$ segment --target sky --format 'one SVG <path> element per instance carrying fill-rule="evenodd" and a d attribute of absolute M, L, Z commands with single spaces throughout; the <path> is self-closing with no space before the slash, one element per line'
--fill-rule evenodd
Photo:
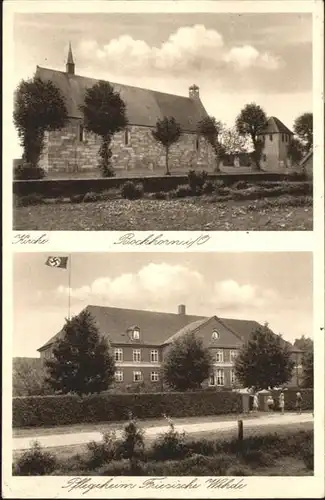
<path fill-rule="evenodd" d="M 33 76 L 37 65 L 64 71 L 69 41 L 72 45 L 77 74 L 180 95 L 188 95 L 188 87 L 194 83 L 199 86 L 201 99 L 208 113 L 232 127 L 236 117 L 243 106 L 250 102 L 258 102 L 269 116 L 276 116 L 291 129 L 296 117 L 307 111 L 312 111 L 312 21 L 311 14 L 290 13 L 286 14 L 222 14 L 218 13 L 146 14 L 34 14 L 16 14 L 14 21 L 14 89 L 19 81 Z M 21 152 L 16 136 L 13 152 L 17 158 Z"/>
<path fill-rule="evenodd" d="M 274 332 L 282 334 L 285 339 L 291 341 L 303 335 L 313 337 L 312 316 L 312 252 L 257 252 L 211 253 L 200 253 L 183 254 L 175 253 L 132 253 L 132 259 L 128 253 L 74 253 L 69 256 L 71 315 L 77 314 L 88 304 L 176 313 L 179 304 L 186 304 L 187 314 L 209 316 L 216 315 L 222 318 L 234 318 L 255 320 L 263 324 L 266 320 Z M 13 356 L 38 357 L 37 349 L 61 329 L 68 314 L 69 294 L 69 270 L 45 266 L 49 254 L 35 253 L 14 253 L 13 291 L 14 295 Z"/>

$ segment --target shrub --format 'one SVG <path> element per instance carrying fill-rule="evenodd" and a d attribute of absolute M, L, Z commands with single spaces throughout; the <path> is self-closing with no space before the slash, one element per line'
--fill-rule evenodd
<path fill-rule="evenodd" d="M 200 194 L 202 191 L 204 185 L 207 180 L 208 176 L 207 172 L 205 171 L 198 172 L 194 170 L 190 170 L 188 173 L 188 183 L 193 194 Z"/>
<path fill-rule="evenodd" d="M 85 195 L 81 194 L 77 194 L 70 196 L 70 199 L 71 203 L 80 203 L 85 200 L 84 199 Z"/>
<path fill-rule="evenodd" d="M 153 198 L 157 199 L 158 200 L 166 200 L 168 197 L 168 193 L 163 191 L 158 191 L 160 192 L 152 193 L 153 194 Z"/>
<path fill-rule="evenodd" d="M 238 181 L 231 185 L 231 188 L 237 190 L 245 189 L 249 186 L 248 185 L 247 181 L 241 180 Z"/>
<path fill-rule="evenodd" d="M 242 408 L 242 399 L 240 394 L 233 392 L 217 392 L 200 391 L 196 392 L 176 393 L 175 392 L 128 394 L 117 394 L 105 393 L 92 395 L 81 398 L 76 395 L 40 396 L 21 398 L 13 398 L 13 427 L 48 426 L 109 421 L 121 421 L 126 420 L 130 409 L 140 419 L 160 418 L 163 413 L 173 414 L 174 418 L 232 413 L 240 413 Z"/>
<path fill-rule="evenodd" d="M 137 423 L 130 413 L 129 416 L 129 423 L 125 426 L 120 446 L 120 457 L 129 460 L 130 470 L 133 475 L 140 471 L 139 464 L 139 460 L 143 459 L 145 446 L 144 443 L 144 431 L 138 427 Z"/>
<path fill-rule="evenodd" d="M 226 471 L 233 463 L 234 458 L 229 456 L 225 454 L 221 454 L 218 456 L 208 457 L 201 455 L 197 454 L 187 458 L 175 464 L 175 475 L 179 475 L 208 476 L 224 476 L 226 473 Z"/>
<path fill-rule="evenodd" d="M 177 198 L 182 198 L 190 196 L 193 196 L 193 192 L 189 185 L 181 185 L 176 188 L 175 193 Z"/>
<path fill-rule="evenodd" d="M 143 186 L 141 183 L 136 184 L 132 181 L 128 181 L 122 186 L 121 191 L 122 197 L 131 200 L 140 199 L 143 195 L 144 191 Z"/>
<path fill-rule="evenodd" d="M 301 453 L 301 457 L 305 465 L 308 470 L 313 470 L 314 468 L 314 449 L 313 442 L 310 442 L 308 446 L 307 447 L 303 447 Z"/>
<path fill-rule="evenodd" d="M 151 459 L 161 461 L 175 459 L 181 459 L 188 455 L 188 448 L 185 443 L 185 433 L 180 433 L 176 431 L 172 422 L 169 422 L 170 429 L 167 433 L 161 434 L 153 444 L 151 452 L 152 452 Z"/>
<path fill-rule="evenodd" d="M 196 440 L 186 441 L 186 446 L 190 453 L 198 454 L 206 456 L 211 456 L 215 454 L 216 452 L 216 447 L 215 442 L 205 439 L 199 439 L 201 440 Z"/>
<path fill-rule="evenodd" d="M 271 454 L 264 451 L 265 450 L 247 449 L 249 450 L 244 449 L 240 455 L 245 462 L 250 465 L 261 467 L 265 466 L 269 466 L 273 464 L 274 462 L 274 458 Z"/>
<path fill-rule="evenodd" d="M 91 202 L 95 202 L 99 200 L 100 198 L 100 194 L 93 192 L 88 192 L 84 195 L 83 200 L 84 203 Z"/>
<path fill-rule="evenodd" d="M 205 194 L 212 194 L 216 189 L 215 184 L 210 180 L 209 180 L 204 183 L 202 191 Z"/>
<path fill-rule="evenodd" d="M 113 167 L 110 164 L 100 163 L 99 168 L 101 172 L 103 177 L 115 177 L 116 174 Z"/>
<path fill-rule="evenodd" d="M 56 468 L 58 464 L 56 458 L 50 453 L 46 451 L 43 451 L 39 443 L 36 441 L 31 449 L 25 452 L 14 462 L 13 467 L 13 475 L 28 476 L 48 475 L 52 473 Z"/>
<path fill-rule="evenodd" d="M 41 167 L 34 166 L 29 163 L 25 163 L 17 166 L 14 169 L 14 179 L 17 180 L 21 180 L 40 179 L 44 178 L 45 174 L 45 173 L 44 169 L 40 168 Z"/>
<path fill-rule="evenodd" d="M 15 201 L 18 206 L 30 206 L 39 205 L 44 203 L 44 199 L 42 195 L 41 194 L 31 193 L 31 194 L 24 196 L 18 196 Z"/>
<path fill-rule="evenodd" d="M 119 442 L 117 442 L 115 432 L 108 432 L 103 434 L 103 438 L 101 442 L 92 441 L 87 444 L 87 448 L 88 454 L 86 462 L 87 466 L 92 469 L 101 466 L 105 463 L 112 461 L 118 454 L 118 450 Z"/>

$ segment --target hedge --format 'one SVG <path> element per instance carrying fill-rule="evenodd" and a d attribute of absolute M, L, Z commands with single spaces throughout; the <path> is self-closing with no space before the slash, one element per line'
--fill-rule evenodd
<path fill-rule="evenodd" d="M 176 189 L 177 187 L 188 183 L 188 177 L 185 175 L 173 175 L 169 176 L 160 176 L 128 178 L 126 177 L 98 178 L 68 179 L 51 179 L 29 180 L 13 180 L 13 194 L 19 196 L 26 196 L 32 193 L 41 195 L 45 198 L 51 198 L 68 197 L 81 194 L 85 195 L 88 192 L 98 193 L 115 188 L 121 188 L 123 184 L 130 180 L 134 183 L 143 185 L 144 192 L 148 193 L 153 192 L 167 192 Z M 253 173 L 219 174 L 208 174 L 208 180 L 217 181 L 223 181 L 225 185 L 229 186 L 239 181 L 245 181 L 250 183 L 265 182 L 277 182 L 290 179 L 290 175 L 282 173 L 254 172 Z M 293 176 L 294 181 L 304 180 L 303 174 L 301 177 Z"/>
<path fill-rule="evenodd" d="M 240 413 L 242 409 L 242 399 L 240 394 L 233 392 L 215 392 L 201 391 L 199 392 L 176 393 L 132 394 L 100 394 L 87 396 L 83 398 L 73 395 L 51 396 L 40 396 L 20 398 L 13 398 L 13 427 L 53 426 L 86 423 L 127 420 L 130 410 L 138 419 L 160 418 L 164 413 L 172 417 L 183 417 L 202 416 L 232 413 Z"/>

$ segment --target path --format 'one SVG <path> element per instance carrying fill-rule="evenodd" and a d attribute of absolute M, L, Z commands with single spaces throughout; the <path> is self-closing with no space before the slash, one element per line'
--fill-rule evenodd
<path fill-rule="evenodd" d="M 100 441 L 102 438 L 102 433 L 98 432 L 81 432 L 77 433 L 63 434 L 35 436 L 13 438 L 13 451 L 29 449 L 36 440 L 44 447 L 50 447 L 67 446 L 85 444 L 91 441 Z M 261 428 L 268 426 L 291 426 L 302 423 L 313 422 L 313 415 L 310 413 L 304 413 L 300 415 L 290 413 L 285 415 L 277 414 L 266 415 L 260 418 L 251 418 L 243 420 L 244 424 L 244 429 Z M 175 429 L 180 432 L 184 431 L 189 434 L 218 431 L 223 432 L 236 431 L 237 427 L 237 422 L 233 420 L 227 421 L 206 422 L 191 424 L 175 425 Z M 168 431 L 170 427 L 166 426 L 158 426 L 145 429 L 145 437 L 152 439 L 156 437 L 160 434 Z M 116 438 L 121 437 L 122 429 L 116 431 Z"/>

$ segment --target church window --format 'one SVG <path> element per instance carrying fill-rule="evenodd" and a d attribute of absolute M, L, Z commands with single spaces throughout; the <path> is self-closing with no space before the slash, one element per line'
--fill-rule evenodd
<path fill-rule="evenodd" d="M 130 134 L 129 129 L 126 128 L 124 132 L 124 143 L 127 147 L 129 144 L 129 137 L 130 139 L 129 134 Z"/>
<path fill-rule="evenodd" d="M 271 134 L 269 134 L 269 140 L 272 141 L 273 141 L 273 135 Z"/>
<path fill-rule="evenodd" d="M 196 136 L 195 145 L 196 151 L 199 152 L 200 143 L 199 138 L 199 136 Z"/>

